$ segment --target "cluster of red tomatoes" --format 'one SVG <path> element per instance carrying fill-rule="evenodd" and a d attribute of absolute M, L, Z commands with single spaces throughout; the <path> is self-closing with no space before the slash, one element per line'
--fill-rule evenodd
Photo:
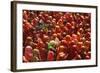
<path fill-rule="evenodd" d="M 48 61 L 52 61 L 69 60 L 77 60 L 90 59 L 91 57 L 91 15 L 90 13 L 86 13 L 70 12 L 65 12 L 47 11 L 41 11 L 27 10 L 23 10 L 23 62 L 35 62 Z"/>

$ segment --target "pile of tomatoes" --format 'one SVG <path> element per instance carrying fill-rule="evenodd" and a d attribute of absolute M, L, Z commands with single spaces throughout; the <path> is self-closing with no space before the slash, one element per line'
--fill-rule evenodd
<path fill-rule="evenodd" d="M 23 10 L 23 62 L 33 62 L 50 61 L 55 61 L 72 60 L 76 60 L 91 59 L 91 15 L 90 13 L 86 13 L 70 12 L 65 12 L 47 11 L 41 11 L 27 10 Z"/>

